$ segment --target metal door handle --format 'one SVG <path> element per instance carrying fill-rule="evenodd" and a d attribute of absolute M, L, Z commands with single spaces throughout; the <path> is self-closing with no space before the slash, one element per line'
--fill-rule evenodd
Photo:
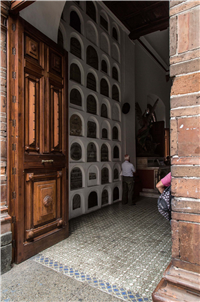
<path fill-rule="evenodd" d="M 40 161 L 43 163 L 41 164 L 48 163 L 53 163 L 55 161 L 52 159 L 48 160 L 44 160 Z"/>

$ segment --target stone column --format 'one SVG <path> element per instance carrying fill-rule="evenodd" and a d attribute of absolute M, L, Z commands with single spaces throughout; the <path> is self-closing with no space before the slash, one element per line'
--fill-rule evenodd
<path fill-rule="evenodd" d="M 170 102 L 171 106 L 171 145 L 172 167 L 172 219 L 171 223 L 172 235 L 172 262 L 164 273 L 164 277 L 159 284 L 153 294 L 153 301 L 199 301 L 200 293 L 200 184 L 200 78 L 200 1 L 170 1 L 170 75 L 173 79 Z"/>
<path fill-rule="evenodd" d="M 1 201 L 0 205 L 1 209 L 1 273 L 5 273 L 7 271 L 11 268 L 12 252 L 12 241 L 11 222 L 11 218 L 8 214 L 7 188 L 7 178 L 6 174 L 7 160 L 7 21 L 9 9 L 10 1 L 1 1 L 1 63 L 1 72 L 0 76 L 1 86 L 1 95 L 0 130 L 0 141 L 1 145 L 0 149 L 1 165 L 1 182 L 0 186 L 1 190 Z"/>

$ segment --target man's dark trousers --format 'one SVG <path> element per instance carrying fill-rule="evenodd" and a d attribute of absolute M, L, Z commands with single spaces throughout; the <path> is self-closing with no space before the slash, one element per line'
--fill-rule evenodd
<path fill-rule="evenodd" d="M 129 205 L 135 204 L 133 202 L 134 184 L 134 178 L 132 177 L 123 176 L 123 190 L 122 199 L 122 203 L 125 204 L 128 202 L 128 206 Z"/>

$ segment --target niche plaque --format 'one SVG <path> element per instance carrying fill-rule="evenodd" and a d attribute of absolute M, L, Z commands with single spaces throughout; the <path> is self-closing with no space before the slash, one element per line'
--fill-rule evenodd
<path fill-rule="evenodd" d="M 94 138 L 96 138 L 96 123 L 91 121 L 88 121 L 87 126 L 87 137 Z"/>
<path fill-rule="evenodd" d="M 80 169 L 81 168 L 74 168 L 71 172 L 71 179 L 70 177 L 71 182 L 70 180 L 71 186 L 71 190 L 78 189 L 78 188 L 82 188 L 82 173 Z"/>
<path fill-rule="evenodd" d="M 81 159 L 82 155 L 82 150 L 80 144 L 76 143 L 73 143 L 71 146 L 70 155 L 71 153 L 71 158 L 72 160 L 76 160 L 77 161 Z"/>
<path fill-rule="evenodd" d="M 89 143 L 87 149 L 87 162 L 96 162 L 97 160 L 96 147 L 94 143 Z"/>
<path fill-rule="evenodd" d="M 105 190 L 103 190 L 102 195 L 102 205 L 108 204 L 108 192 L 105 188 Z"/>
<path fill-rule="evenodd" d="M 73 200 L 73 210 L 77 209 L 81 207 L 81 198 L 79 194 L 75 194 L 77 195 L 74 195 Z"/>
<path fill-rule="evenodd" d="M 89 175 L 89 180 L 93 180 L 96 179 L 96 173 L 94 173 L 90 172 Z"/>
<path fill-rule="evenodd" d="M 82 123 L 81 118 L 77 115 L 75 114 L 71 116 L 70 121 L 70 135 L 77 136 L 81 136 L 82 132 Z"/>
<path fill-rule="evenodd" d="M 105 184 L 109 183 L 109 174 L 108 167 L 107 169 L 106 167 L 102 169 L 101 174 L 101 184 Z"/>
<path fill-rule="evenodd" d="M 108 148 L 104 143 L 101 148 L 101 161 L 108 161 L 109 160 L 108 157 Z"/>

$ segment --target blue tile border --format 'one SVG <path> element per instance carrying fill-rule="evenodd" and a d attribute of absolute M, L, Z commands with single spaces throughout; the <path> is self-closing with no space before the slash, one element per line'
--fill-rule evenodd
<path fill-rule="evenodd" d="M 82 282 L 86 282 L 91 286 L 96 288 L 125 301 L 138 302 L 142 302 L 146 301 L 150 302 L 150 300 L 146 297 L 141 297 L 141 295 L 137 293 L 134 293 L 129 290 L 126 290 L 121 287 L 121 288 L 116 285 L 113 285 L 109 283 L 102 280 L 99 280 L 96 278 L 84 273 L 85 272 L 79 272 L 78 270 L 63 264 L 48 257 L 44 257 L 41 253 L 31 258 L 35 261 L 54 270 L 67 276 L 75 279 L 78 281 Z"/>

